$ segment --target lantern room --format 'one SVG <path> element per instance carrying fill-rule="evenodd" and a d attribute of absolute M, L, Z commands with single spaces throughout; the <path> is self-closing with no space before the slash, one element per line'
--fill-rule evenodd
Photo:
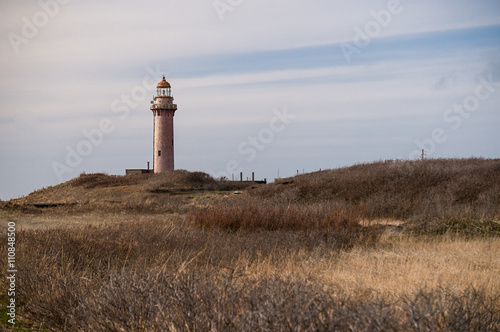
<path fill-rule="evenodd" d="M 157 96 L 162 97 L 172 97 L 171 90 L 171 85 L 165 80 L 165 76 L 164 75 L 162 81 L 159 82 L 157 86 Z"/>

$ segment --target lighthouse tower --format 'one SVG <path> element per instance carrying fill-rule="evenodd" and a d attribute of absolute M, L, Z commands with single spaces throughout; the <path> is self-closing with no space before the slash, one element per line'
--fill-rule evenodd
<path fill-rule="evenodd" d="M 173 99 L 171 91 L 171 85 L 166 81 L 164 75 L 163 78 L 157 85 L 157 94 L 151 102 L 151 108 L 154 118 L 154 126 L 153 159 L 154 173 L 161 173 L 170 170 L 174 170 L 174 134 L 173 119 L 175 112 L 177 109 L 177 105 L 173 103 Z"/>

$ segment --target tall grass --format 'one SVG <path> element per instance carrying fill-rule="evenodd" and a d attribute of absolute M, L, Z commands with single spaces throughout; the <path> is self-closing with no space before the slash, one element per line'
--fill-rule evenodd
<path fill-rule="evenodd" d="M 250 198 L 250 199 L 231 200 L 216 203 L 206 207 L 199 208 L 192 213 L 191 218 L 196 225 L 206 229 L 221 228 L 219 229 L 237 230 L 241 229 L 250 230 L 260 229 L 269 231 L 280 230 L 324 230 L 339 231 L 343 229 L 351 230 L 359 228 L 359 221 L 362 216 L 361 210 L 349 208 L 346 204 L 330 204 L 326 203 L 310 204 L 293 203 L 285 204 Z"/>
<path fill-rule="evenodd" d="M 232 331 L 237 330 L 314 330 L 399 331 L 444 330 L 491 331 L 500 329 L 500 304 L 498 288 L 493 292 L 488 288 L 451 284 L 414 291 L 401 291 L 399 295 L 369 291 L 370 287 L 354 289 L 343 287 L 342 283 L 326 282 L 324 273 L 332 274 L 323 268 L 333 263 L 333 269 L 346 256 L 334 250 L 337 238 L 328 231 L 245 231 L 229 232 L 188 227 L 181 219 L 170 222 L 149 222 L 118 224 L 107 226 L 18 232 L 17 243 L 19 267 L 17 288 L 18 314 L 23 324 L 55 330 L 89 330 L 96 331 L 135 330 L 139 331 L 190 330 Z M 373 270 L 367 268 L 359 272 L 358 278 L 369 280 Z M 474 273 L 465 265 L 462 273 Z M 0 243 L 4 251 L 6 242 L 3 236 Z"/>

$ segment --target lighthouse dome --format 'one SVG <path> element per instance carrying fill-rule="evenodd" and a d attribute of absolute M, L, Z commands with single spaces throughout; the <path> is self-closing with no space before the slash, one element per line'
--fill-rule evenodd
<path fill-rule="evenodd" d="M 162 81 L 159 82 L 157 86 L 157 88 L 171 88 L 171 85 L 165 80 L 165 76 L 164 75 Z"/>

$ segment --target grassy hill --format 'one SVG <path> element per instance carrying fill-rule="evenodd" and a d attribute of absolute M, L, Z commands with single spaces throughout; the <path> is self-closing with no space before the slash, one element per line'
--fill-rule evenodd
<path fill-rule="evenodd" d="M 103 174 L 85 174 L 59 185 L 39 190 L 25 197 L 2 203 L 3 209 L 16 209 L 33 213 L 100 211 L 104 212 L 177 213 L 186 214 L 200 226 L 237 229 L 242 228 L 288 229 L 327 228 L 344 221 L 355 224 L 364 221 L 387 219 L 409 222 L 405 225 L 415 231 L 444 232 L 451 228 L 468 232 L 472 228 L 482 227 L 485 232 L 497 232 L 497 222 L 500 218 L 500 159 L 432 159 L 421 161 L 389 161 L 355 165 L 350 167 L 321 171 L 279 180 L 275 183 L 261 185 L 217 180 L 202 172 L 175 171 L 163 174 L 149 174 L 129 176 L 115 176 Z M 243 190 L 244 194 L 228 198 L 228 194 L 235 190 Z"/>
<path fill-rule="evenodd" d="M 306 203 L 317 202 L 336 202 L 354 208 L 364 218 L 370 220 L 384 218 L 396 219 L 413 222 L 421 228 L 429 226 L 435 231 L 443 230 L 444 224 L 453 227 L 456 223 L 500 221 L 500 159 L 473 159 L 433 159 L 421 161 L 388 161 L 357 165 L 339 169 L 322 171 L 298 176 L 280 181 L 274 185 L 259 188 L 251 193 L 256 197 L 281 201 Z M 496 228 L 495 224 L 490 223 L 490 227 Z"/>
<path fill-rule="evenodd" d="M 217 181 L 207 174 L 202 172 L 190 172 L 183 170 L 178 170 L 162 174 L 147 174 L 127 176 L 108 175 L 101 173 L 87 174 L 83 173 L 78 177 L 58 185 L 38 190 L 24 197 L 5 202 L 1 205 L 5 209 L 16 209 L 28 212 L 59 212 L 63 211 L 72 212 L 92 211 L 96 212 L 123 211 L 135 210 L 139 212 L 176 212 L 185 204 L 198 197 L 222 194 L 232 190 L 236 190 L 248 187 L 251 184 L 225 181 Z"/>
<path fill-rule="evenodd" d="M 369 215 L 379 217 L 408 218 L 419 213 L 428 213 L 432 210 L 455 210 L 462 211 L 472 207 L 478 213 L 492 214 L 497 213 L 500 202 L 500 160 L 470 159 L 432 159 L 423 161 L 390 161 L 356 165 L 351 167 L 317 172 L 282 180 L 276 185 L 258 189 L 257 196 L 267 198 L 280 196 L 288 200 L 305 202 L 320 201 L 338 201 L 363 206 Z"/>
<path fill-rule="evenodd" d="M 301 175 L 265 185 L 219 181 L 202 172 L 176 171 L 158 175 L 114 176 L 103 174 L 85 174 L 59 185 L 39 190 L 25 197 L 0 203 L 0 220 L 16 223 L 16 305 L 17 320 L 26 330 L 125 331 L 241 330 L 388 331 L 499 331 L 500 325 L 500 159 L 458 159 L 453 160 L 397 161 L 377 162 Z M 2 233 L 0 241 L 0 250 L 7 252 L 7 233 Z M 5 292 L 0 297 L 2 307 L 9 301 Z M 7 278 L 1 278 L 0 286 L 7 290 Z M 0 330 L 9 326 L 0 320 Z"/>
<path fill-rule="evenodd" d="M 277 182 L 262 186 L 252 192 L 252 196 L 267 199 L 279 199 L 296 202 L 316 202 L 333 201 L 354 204 L 364 203 L 371 214 L 378 217 L 408 218 L 418 210 L 423 211 L 433 208 L 458 208 L 473 205 L 486 212 L 497 211 L 500 200 L 500 159 L 432 159 L 423 161 L 389 161 L 355 165 L 350 167 L 316 172 L 278 180 Z M 61 184 L 36 191 L 25 197 L 12 200 L 5 206 L 22 205 L 38 203 L 85 203 L 113 201 L 127 202 L 151 199 L 161 202 L 165 196 L 234 190 L 250 187 L 250 184 L 217 180 L 204 173 L 179 170 L 163 174 L 148 174 L 129 176 L 118 176 L 102 174 L 85 174 Z"/>

